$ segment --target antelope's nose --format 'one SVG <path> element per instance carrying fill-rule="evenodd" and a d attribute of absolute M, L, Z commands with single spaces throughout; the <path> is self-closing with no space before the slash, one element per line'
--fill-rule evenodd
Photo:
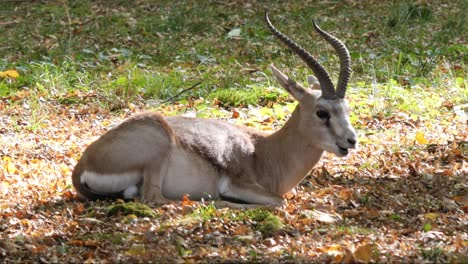
<path fill-rule="evenodd" d="M 356 139 L 352 138 L 348 138 L 347 141 L 350 145 L 355 146 L 357 142 Z"/>

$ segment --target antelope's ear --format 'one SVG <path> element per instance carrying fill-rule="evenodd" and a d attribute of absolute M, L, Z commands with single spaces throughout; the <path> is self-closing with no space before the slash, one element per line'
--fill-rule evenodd
<path fill-rule="evenodd" d="M 292 96 L 298 101 L 301 101 L 307 93 L 306 89 L 299 84 L 298 83 L 287 76 L 279 70 L 272 64 L 271 67 L 272 72 L 281 86 Z"/>
<path fill-rule="evenodd" d="M 321 90 L 320 84 L 318 80 L 315 76 L 311 75 L 309 76 L 308 77 L 308 82 L 310 86 L 311 89 L 316 90 Z"/>

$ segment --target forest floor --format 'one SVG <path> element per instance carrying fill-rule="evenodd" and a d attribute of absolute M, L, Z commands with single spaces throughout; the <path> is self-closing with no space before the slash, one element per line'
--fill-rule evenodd
<path fill-rule="evenodd" d="M 254 1 L 160 1 L 72 1 L 27 1 L 5 5 L 5 11 L 0 11 L 0 38 L 5 40 L 0 49 L 0 178 L 0 263 L 41 263 L 74 262 L 80 263 L 151 262 L 342 262 L 349 263 L 468 262 L 468 161 L 468 96 L 466 76 L 466 39 L 463 1 L 444 3 L 396 4 L 392 1 L 327 3 L 310 2 L 268 5 L 271 16 L 281 30 L 297 37 L 336 76 L 337 62 L 332 50 L 317 42 L 317 34 L 311 34 L 310 18 L 322 17 L 323 28 L 345 40 L 353 58 L 353 75 L 348 93 L 352 122 L 359 134 L 359 148 L 343 159 L 327 153 L 293 193 L 286 195 L 283 208 L 245 210 L 217 208 L 209 201 L 197 202 L 186 199 L 155 207 L 146 207 L 138 202 L 112 201 L 82 202 L 77 200 L 70 175 L 85 148 L 109 129 L 134 113 L 156 110 L 164 114 L 221 119 L 271 132 L 282 126 L 296 105 L 274 82 L 267 66 L 273 62 L 302 83 L 309 74 L 304 65 L 269 35 L 261 17 L 267 5 Z M 199 87 L 172 98 L 179 92 L 199 81 Z"/>

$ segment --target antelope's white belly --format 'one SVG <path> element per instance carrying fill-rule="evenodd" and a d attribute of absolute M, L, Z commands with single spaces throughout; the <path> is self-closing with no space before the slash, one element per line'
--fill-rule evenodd
<path fill-rule="evenodd" d="M 161 171 L 163 175 L 162 186 L 163 196 L 169 199 L 179 200 L 185 195 L 189 195 L 190 200 L 211 199 L 215 199 L 219 198 L 218 183 L 220 175 L 218 170 L 212 166 L 213 165 L 198 155 L 184 150 L 180 148 L 175 148 L 172 151 Z"/>

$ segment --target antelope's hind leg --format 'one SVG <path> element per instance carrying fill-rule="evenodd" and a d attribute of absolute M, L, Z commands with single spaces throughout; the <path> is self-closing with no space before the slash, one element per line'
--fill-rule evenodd
<path fill-rule="evenodd" d="M 164 175 L 167 171 L 167 167 L 166 163 L 156 163 L 158 164 L 153 164 L 146 167 L 143 171 L 143 182 L 141 194 L 141 198 L 144 203 L 148 203 L 161 204 L 167 203 L 169 200 L 164 197 L 162 187 L 163 185 Z"/>

